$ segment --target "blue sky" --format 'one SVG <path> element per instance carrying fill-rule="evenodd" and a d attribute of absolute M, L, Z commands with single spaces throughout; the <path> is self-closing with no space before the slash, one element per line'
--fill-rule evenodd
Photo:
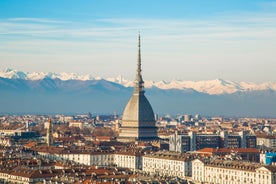
<path fill-rule="evenodd" d="M 198 81 L 219 78 L 236 81 L 268 82 L 269 81 L 276 82 L 276 1 L 256 0 L 170 0 L 97 0 L 0 0 L 0 69 L 11 68 L 31 72 L 72 72 L 82 74 L 90 74 L 94 76 L 111 77 L 122 75 L 129 79 L 133 79 L 135 74 L 137 51 L 137 33 L 141 31 L 143 76 L 145 80 L 164 80 L 168 81 L 173 79 Z"/>

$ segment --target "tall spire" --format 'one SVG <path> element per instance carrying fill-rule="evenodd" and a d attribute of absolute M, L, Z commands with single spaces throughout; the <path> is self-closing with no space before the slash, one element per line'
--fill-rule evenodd
<path fill-rule="evenodd" d="M 144 92 L 144 82 L 142 78 L 141 71 L 142 71 L 141 66 L 141 58 L 140 43 L 140 32 L 138 35 L 138 50 L 137 65 L 136 75 L 135 84 L 134 93 L 137 94 L 143 94 Z"/>

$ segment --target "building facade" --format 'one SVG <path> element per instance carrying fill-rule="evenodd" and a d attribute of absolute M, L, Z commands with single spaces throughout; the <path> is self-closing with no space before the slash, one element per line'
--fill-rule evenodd
<path fill-rule="evenodd" d="M 276 136 L 274 135 L 259 134 L 258 136 L 257 134 L 257 145 L 258 147 L 263 148 L 276 149 Z"/>
<path fill-rule="evenodd" d="M 169 150 L 171 151 L 182 152 L 193 151 L 205 148 L 256 148 L 256 136 L 244 131 L 243 131 L 238 134 L 230 134 L 229 136 L 228 132 L 222 132 L 219 134 L 199 134 L 194 132 L 190 132 L 187 134 L 178 134 L 176 130 L 176 133 L 169 136 Z"/>
<path fill-rule="evenodd" d="M 246 184 L 244 183 L 253 184 L 276 184 L 276 167 L 267 166 L 263 166 L 259 164 L 247 162 L 228 161 L 222 160 L 203 161 L 196 158 L 193 162 L 192 168 L 193 172 L 192 177 L 193 181 L 197 183 L 202 183 L 225 184 Z"/>
<path fill-rule="evenodd" d="M 114 154 L 114 165 L 118 166 L 116 167 L 128 168 L 134 170 L 142 170 L 142 153 L 133 151 L 119 151 L 115 153 Z"/>
<path fill-rule="evenodd" d="M 142 164 L 143 162 L 142 170 L 147 173 L 151 174 L 155 174 L 161 176 L 173 176 L 182 178 L 189 177 L 192 175 L 192 156 L 186 155 L 182 155 L 178 153 L 166 152 L 161 152 L 163 151 L 145 155 L 142 158 Z"/>
<path fill-rule="evenodd" d="M 245 161 L 255 162 L 259 162 L 260 160 L 260 152 L 258 149 L 254 148 L 203 148 L 205 149 L 198 150 L 195 152 L 203 156 L 208 156 L 224 158 L 229 160 L 233 160 L 237 159 Z"/>
<path fill-rule="evenodd" d="M 87 149 L 67 149 L 51 146 L 53 147 L 44 147 L 36 148 L 35 151 L 37 151 L 39 155 L 40 155 L 47 159 L 52 160 L 61 160 L 59 161 L 65 160 L 69 160 L 79 164 L 82 164 L 90 166 L 108 166 L 113 164 L 114 162 L 114 152 L 110 151 L 95 150 Z"/>

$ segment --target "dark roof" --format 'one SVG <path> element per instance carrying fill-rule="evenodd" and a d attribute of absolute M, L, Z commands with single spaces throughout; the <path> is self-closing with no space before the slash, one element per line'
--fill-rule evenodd
<path fill-rule="evenodd" d="M 152 108 L 149 102 L 145 96 L 143 95 L 145 94 L 133 94 L 126 106 L 123 114 L 122 121 L 126 121 L 143 122 L 155 122 L 154 113 Z"/>

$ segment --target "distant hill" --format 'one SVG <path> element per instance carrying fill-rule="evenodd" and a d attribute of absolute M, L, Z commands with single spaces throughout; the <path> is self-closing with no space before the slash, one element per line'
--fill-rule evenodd
<path fill-rule="evenodd" d="M 124 79 L 122 77 L 105 79 L 97 78 L 87 75 L 85 77 L 74 74 L 68 74 L 40 73 L 27 73 L 10 70 L 0 71 L 0 113 L 85 113 L 89 112 L 100 113 L 114 113 L 121 114 L 126 104 L 132 93 L 132 82 Z M 146 95 L 151 103 L 155 113 L 162 114 L 168 113 L 173 114 L 193 114 L 216 115 L 243 116 L 265 116 L 276 117 L 276 97 L 275 84 L 271 83 L 258 84 L 250 83 L 237 83 L 219 79 L 211 81 L 190 82 L 185 81 L 159 82 L 146 81 Z"/>

